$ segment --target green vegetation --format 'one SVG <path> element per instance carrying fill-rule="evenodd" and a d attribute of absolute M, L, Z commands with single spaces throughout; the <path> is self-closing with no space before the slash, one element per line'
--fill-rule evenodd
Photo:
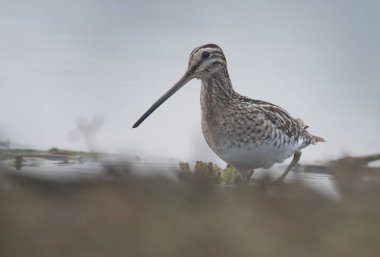
<path fill-rule="evenodd" d="M 201 161 L 197 161 L 194 168 L 193 172 L 191 171 L 189 163 L 185 162 L 179 162 L 180 171 L 179 178 L 187 180 L 191 179 L 196 180 L 202 180 L 206 183 L 217 184 L 223 184 L 227 185 L 234 184 L 240 184 L 240 178 L 236 169 L 229 165 L 224 169 L 220 168 L 218 165 L 211 163 L 206 163 Z"/>

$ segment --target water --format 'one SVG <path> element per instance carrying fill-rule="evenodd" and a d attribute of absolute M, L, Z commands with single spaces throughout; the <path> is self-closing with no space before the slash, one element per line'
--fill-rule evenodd
<path fill-rule="evenodd" d="M 86 179 L 95 178 L 103 174 L 103 166 L 101 163 L 92 161 L 83 163 L 60 164 L 43 160 L 34 160 L 34 164 L 29 164 L 24 166 L 20 169 L 16 169 L 16 167 L 8 165 L 9 163 L 3 161 L 2 165 L 11 173 L 17 175 L 28 177 L 36 179 L 49 181 L 54 182 L 74 182 Z"/>
<path fill-rule="evenodd" d="M 120 159 L 120 157 L 111 157 L 109 156 L 102 159 L 102 162 L 92 160 L 90 161 L 65 163 L 54 161 L 49 161 L 38 158 L 30 158 L 24 161 L 24 165 L 19 170 L 13 165 L 14 160 L 3 160 L 0 164 L 13 174 L 46 181 L 68 183 L 76 182 L 103 177 L 110 175 L 104 166 L 110 165 L 117 168 L 119 164 L 123 164 L 123 169 L 131 170 L 134 174 L 146 176 L 153 175 L 162 175 L 170 177 L 175 177 L 179 169 L 178 162 L 169 161 L 157 158 L 151 162 L 126 160 L 126 158 Z M 299 181 L 320 193 L 329 197 L 339 199 L 339 193 L 335 187 L 333 177 L 327 173 L 305 172 L 290 172 L 286 178 L 286 182 L 295 181 Z M 285 167 L 281 166 L 277 166 L 273 169 L 269 170 L 264 170 L 260 169 L 256 171 L 253 176 L 256 180 L 268 175 L 274 178 L 278 177 Z"/>

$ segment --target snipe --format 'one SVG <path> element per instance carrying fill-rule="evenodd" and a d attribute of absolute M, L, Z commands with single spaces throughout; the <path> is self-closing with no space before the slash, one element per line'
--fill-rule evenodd
<path fill-rule="evenodd" d="M 249 179 L 255 168 L 270 168 L 274 163 L 281 162 L 293 155 L 293 160 L 277 180 L 281 182 L 300 158 L 302 149 L 307 146 L 319 142 L 324 142 L 323 138 L 312 135 L 305 129 L 309 128 L 301 120 L 293 118 L 283 109 L 276 105 L 264 101 L 247 98 L 235 92 L 228 74 L 225 56 L 221 48 L 214 44 L 208 44 L 196 48 L 191 52 L 187 71 L 183 77 L 166 93 L 149 108 L 132 127 L 136 129 L 152 112 L 189 81 L 194 78 L 201 79 L 202 83 L 201 94 L 202 131 L 209 146 L 221 159 L 235 167 L 245 179 Z"/>

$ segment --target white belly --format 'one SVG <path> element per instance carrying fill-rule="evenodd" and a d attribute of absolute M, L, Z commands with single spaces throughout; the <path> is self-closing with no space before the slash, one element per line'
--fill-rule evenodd
<path fill-rule="evenodd" d="M 292 156 L 295 152 L 302 145 L 302 140 L 293 145 L 285 145 L 278 147 L 271 143 L 265 144 L 258 146 L 246 144 L 239 147 L 224 149 L 215 149 L 214 152 L 222 159 L 229 164 L 241 171 L 259 168 L 269 168 L 275 163 L 282 162 L 286 159 Z"/>

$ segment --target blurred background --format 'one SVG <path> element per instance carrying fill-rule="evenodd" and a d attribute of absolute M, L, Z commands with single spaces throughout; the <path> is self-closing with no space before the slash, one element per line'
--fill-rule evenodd
<path fill-rule="evenodd" d="M 313 133 L 325 137 L 327 143 L 305 149 L 302 161 L 309 163 L 341 156 L 346 154 L 361 155 L 378 151 L 380 126 L 380 75 L 378 71 L 380 36 L 376 29 L 380 21 L 378 13 L 380 6 L 378 1 L 198 1 L 88 1 L 0 0 L 0 141 L 9 140 L 13 143 L 41 149 L 55 147 L 78 150 L 88 150 L 88 146 L 76 133 L 78 120 L 102 117 L 101 127 L 97 132 L 97 145 L 103 152 L 132 154 L 142 157 L 156 156 L 184 160 L 202 160 L 222 163 L 210 150 L 203 139 L 200 123 L 200 81 L 194 80 L 182 89 L 137 129 L 131 129 L 132 125 L 149 106 L 181 77 L 187 67 L 188 58 L 192 49 L 199 45 L 212 42 L 221 46 L 227 57 L 229 71 L 235 90 L 244 95 L 274 103 L 288 110 L 293 116 L 302 118 Z"/>

